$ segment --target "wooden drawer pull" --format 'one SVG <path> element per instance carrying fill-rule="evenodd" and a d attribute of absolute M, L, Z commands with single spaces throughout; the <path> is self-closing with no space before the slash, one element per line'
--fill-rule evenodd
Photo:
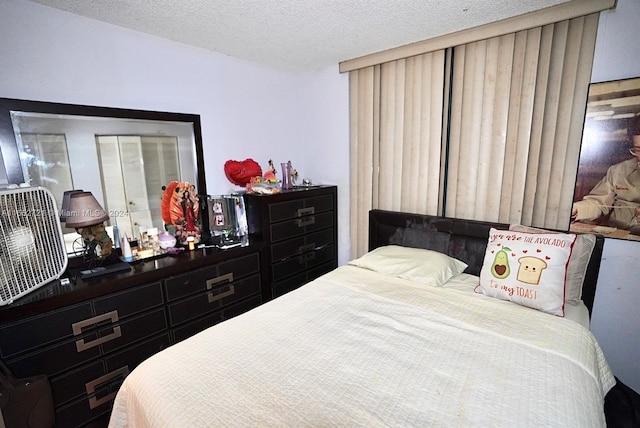
<path fill-rule="evenodd" d="M 214 278 L 207 280 L 206 285 L 207 290 L 211 289 L 218 284 L 229 283 L 233 282 L 233 273 L 231 272 L 224 275 Z"/>
<path fill-rule="evenodd" d="M 224 292 L 220 292 L 216 294 L 212 292 L 208 293 L 208 303 L 212 303 L 234 294 L 235 292 L 234 285 L 229 285 L 228 289 Z"/>
<path fill-rule="evenodd" d="M 95 397 L 95 390 L 101 385 L 119 377 L 125 378 L 129 373 L 128 365 L 123 367 L 98 378 L 85 384 L 86 391 L 89 396 L 89 406 L 91 410 L 115 398 L 117 391 L 108 394 L 100 398 Z"/>
<path fill-rule="evenodd" d="M 302 217 L 306 215 L 310 215 L 315 213 L 315 207 L 308 207 L 306 208 L 301 208 L 297 210 L 297 217 Z"/>
<path fill-rule="evenodd" d="M 119 318 L 117 310 L 116 310 L 72 324 L 72 329 L 74 336 L 81 334 L 84 327 L 90 326 L 106 320 L 111 320 L 112 323 L 117 322 Z M 113 333 L 99 338 L 93 341 L 87 342 L 83 339 L 76 340 L 77 353 L 83 351 L 107 342 L 122 336 L 120 325 L 113 328 Z"/>
<path fill-rule="evenodd" d="M 315 216 L 307 216 L 309 217 L 299 218 L 301 219 L 296 219 L 296 223 L 297 227 L 302 227 L 314 224 L 315 222 Z"/>

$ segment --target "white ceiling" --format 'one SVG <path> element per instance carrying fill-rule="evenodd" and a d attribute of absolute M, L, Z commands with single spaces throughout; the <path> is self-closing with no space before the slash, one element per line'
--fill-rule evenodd
<path fill-rule="evenodd" d="M 567 0 L 88 0 L 31 0 L 65 11 L 217 52 L 294 73 L 320 70 L 346 60 L 518 15 L 569 1 Z"/>

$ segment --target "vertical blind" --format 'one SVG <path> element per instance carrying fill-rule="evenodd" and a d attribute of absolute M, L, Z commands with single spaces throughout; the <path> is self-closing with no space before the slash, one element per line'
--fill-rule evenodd
<path fill-rule="evenodd" d="M 438 186 L 440 173 L 444 71 L 444 51 L 438 51 L 355 71 L 350 74 L 351 106 L 351 230 L 352 254 L 362 255 L 368 249 L 368 211 L 374 208 L 430 214 L 436 214 L 438 209 Z"/>
<path fill-rule="evenodd" d="M 350 94 L 350 203 L 351 254 L 363 255 L 368 249 L 367 235 L 368 213 L 373 207 L 373 188 L 376 183 L 374 179 L 374 171 L 377 175 L 378 168 L 374 166 L 374 150 L 377 150 L 377 144 L 379 132 L 379 66 L 372 66 L 351 72 L 349 76 Z"/>
<path fill-rule="evenodd" d="M 593 14 L 364 68 L 350 72 L 351 155 L 351 257 L 358 257 L 368 250 L 368 211 L 374 208 L 510 223 L 520 223 L 541 227 L 561 229 L 568 225 L 577 168 L 586 101 L 592 64 L 599 13 Z"/>
<path fill-rule="evenodd" d="M 453 51 L 453 65 L 451 111 L 451 131 L 449 143 L 448 172 L 444 214 L 448 216 L 509 223 L 522 223 L 542 227 L 559 229 L 568 227 L 578 162 L 582 130 L 598 21 L 598 13 L 587 16 L 456 47 Z"/>

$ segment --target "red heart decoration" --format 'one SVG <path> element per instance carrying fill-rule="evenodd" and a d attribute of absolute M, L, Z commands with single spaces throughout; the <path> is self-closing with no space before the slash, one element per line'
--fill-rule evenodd
<path fill-rule="evenodd" d="M 524 249 L 526 250 L 522 250 L 522 252 L 526 254 L 528 251 L 529 250 Z"/>
<path fill-rule="evenodd" d="M 546 261 L 547 260 L 550 260 L 550 257 L 549 256 L 545 256 Z"/>
<path fill-rule="evenodd" d="M 537 249 L 536 252 L 539 253 L 543 250 L 540 249 Z"/>
<path fill-rule="evenodd" d="M 262 176 L 262 170 L 259 164 L 252 159 L 248 158 L 243 161 L 227 160 L 224 165 L 224 172 L 229 181 L 234 184 L 240 186 L 244 186 L 250 182 L 251 178 L 258 176 Z"/>

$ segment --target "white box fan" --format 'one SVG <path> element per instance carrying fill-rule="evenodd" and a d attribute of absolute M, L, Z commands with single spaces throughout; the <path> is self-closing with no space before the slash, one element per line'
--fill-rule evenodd
<path fill-rule="evenodd" d="M 60 277 L 67 267 L 68 259 L 55 199 L 50 191 L 42 187 L 18 187 L 0 190 L 0 305 L 5 305 Z"/>

